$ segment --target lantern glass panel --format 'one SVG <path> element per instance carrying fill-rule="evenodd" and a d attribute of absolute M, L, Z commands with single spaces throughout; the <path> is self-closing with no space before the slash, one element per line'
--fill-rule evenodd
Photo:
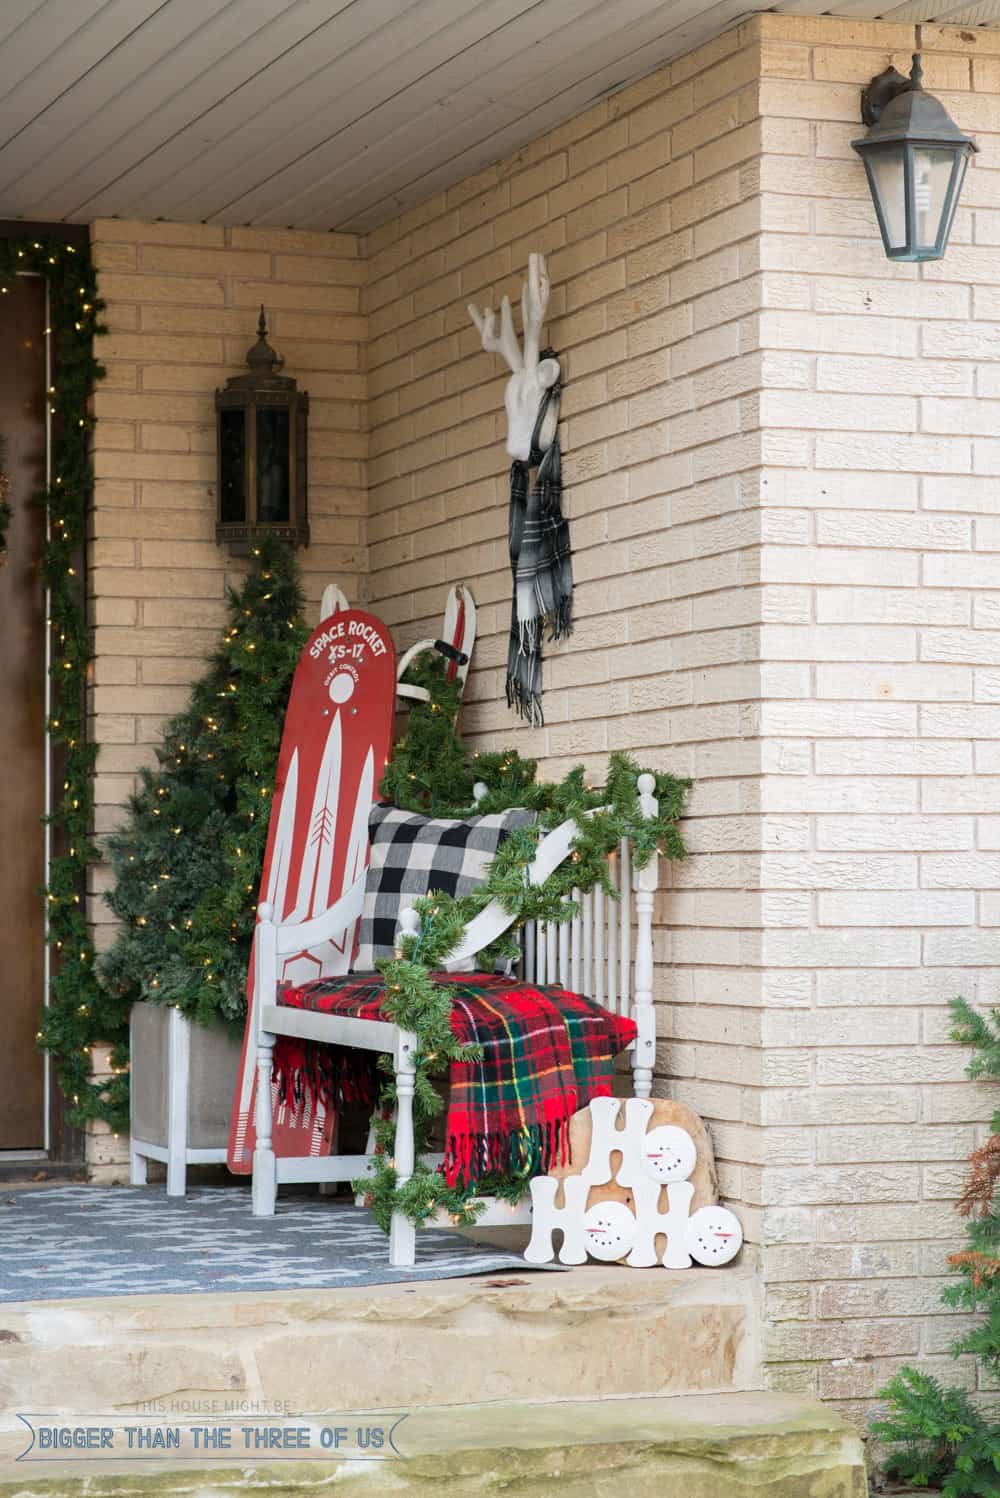
<path fill-rule="evenodd" d="M 239 523 L 246 520 L 245 460 L 246 456 L 245 427 L 245 410 L 240 408 L 222 408 L 219 414 L 220 452 L 220 518 L 223 523 Z"/>
<path fill-rule="evenodd" d="M 963 184 L 970 158 L 970 153 L 959 153 L 954 159 L 952 179 L 948 188 L 943 220 L 940 232 L 940 242 L 942 255 L 949 239 Z"/>
<path fill-rule="evenodd" d="M 931 248 L 937 245 L 945 211 L 956 153 L 949 149 L 940 149 L 918 146 L 913 151 L 915 230 L 913 237 L 915 248 Z"/>
<path fill-rule="evenodd" d="M 287 408 L 258 407 L 256 416 L 257 520 L 266 523 L 288 523 L 290 519 L 290 414 Z"/>
<path fill-rule="evenodd" d="M 906 199 L 904 169 L 904 151 L 902 147 L 873 151 L 866 157 L 866 161 L 876 202 L 881 212 L 884 236 L 887 250 L 903 250 L 906 244 Z"/>

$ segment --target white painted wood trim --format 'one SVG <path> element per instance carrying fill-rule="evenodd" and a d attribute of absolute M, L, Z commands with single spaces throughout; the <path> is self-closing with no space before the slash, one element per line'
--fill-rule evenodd
<path fill-rule="evenodd" d="M 262 1005 L 261 1016 L 265 1029 L 271 1036 L 286 1035 L 391 1054 L 395 1052 L 400 1032 L 396 1026 L 386 1021 L 367 1020 L 278 1005 Z"/>
<path fill-rule="evenodd" d="M 186 1152 L 187 1164 L 206 1164 L 225 1163 L 228 1157 L 227 1148 L 201 1148 L 189 1147 Z M 138 1154 L 147 1159 L 152 1159 L 162 1163 L 168 1163 L 169 1151 L 167 1147 L 136 1138 L 131 1141 L 131 1147 Z M 145 1182 L 133 1182 L 133 1184 L 145 1184 Z"/>
<path fill-rule="evenodd" d="M 166 1146 L 160 1145 L 135 1138 L 131 1141 L 131 1148 L 134 1153 L 143 1159 L 152 1159 L 162 1163 L 167 1162 L 169 1152 Z M 137 1182 L 134 1178 L 131 1184 L 146 1184 L 145 1179 Z"/>
<path fill-rule="evenodd" d="M 360 916 L 363 908 L 366 875 L 362 873 L 352 886 L 336 902 L 320 915 L 301 922 L 280 924 L 274 923 L 272 907 L 266 902 L 259 907 L 260 924 L 268 923 L 274 927 L 276 956 L 286 956 L 310 949 L 327 941 L 339 939 Z"/>
<path fill-rule="evenodd" d="M 395 1165 L 398 1188 L 406 1185 L 412 1177 L 415 1163 L 415 1143 L 413 1113 L 415 1085 L 415 1069 L 414 1056 L 417 1050 L 417 1037 L 413 1032 L 399 1030 L 394 1060 L 397 1101 L 395 1139 Z M 411 1266 L 415 1261 L 415 1224 L 398 1211 L 394 1211 L 390 1223 L 389 1260 L 392 1267 Z"/>
<path fill-rule="evenodd" d="M 167 1093 L 168 1097 L 168 1153 L 166 1193 L 168 1197 L 184 1197 L 186 1190 L 186 1177 L 190 1068 L 190 1023 L 177 1007 L 171 1007 L 169 1012 L 167 1045 L 168 1063 Z"/>
<path fill-rule="evenodd" d="M 334 1182 L 349 1181 L 373 1174 L 373 1164 L 371 1158 L 365 1155 L 333 1155 L 321 1157 L 283 1157 L 276 1160 L 276 1184 Z"/>
<path fill-rule="evenodd" d="M 655 1055 L 656 1022 L 653 1001 L 654 967 L 652 941 L 652 920 L 658 873 L 658 853 L 649 862 L 643 869 L 634 869 L 633 876 L 636 922 L 633 1003 L 632 1015 L 638 1027 L 632 1058 L 635 1096 L 641 1098 L 651 1097 Z M 640 806 L 645 817 L 655 816 L 659 807 L 654 795 L 655 781 L 651 774 L 641 774 L 638 779 Z"/>
<path fill-rule="evenodd" d="M 276 1159 L 273 1150 L 272 1132 L 273 1118 L 272 1071 L 273 1055 L 273 1035 L 264 1034 L 259 1038 L 257 1052 L 257 1078 L 255 1116 L 256 1144 L 252 1165 L 252 1211 L 254 1216 L 274 1216 L 277 1188 Z"/>
<path fill-rule="evenodd" d="M 464 941 L 442 965 L 445 971 L 461 971 L 464 964 L 494 941 L 512 924 L 514 917 L 507 912 L 499 901 L 493 901 L 467 924 Z M 569 818 L 542 838 L 527 873 L 528 883 L 533 886 L 543 883 L 567 857 L 578 830 L 576 820 Z M 554 981 L 555 964 L 553 959 L 551 966 Z M 546 956 L 546 970 L 550 965 L 550 960 Z"/>

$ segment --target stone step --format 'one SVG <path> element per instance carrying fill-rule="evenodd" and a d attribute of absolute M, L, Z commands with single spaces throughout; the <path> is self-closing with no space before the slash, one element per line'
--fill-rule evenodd
<path fill-rule="evenodd" d="M 467 1401 L 597 1398 L 737 1391 L 759 1386 L 757 1284 L 752 1269 L 624 1270 L 617 1266 L 589 1265 L 562 1273 L 520 1273 L 351 1289 L 122 1297 L 0 1306 L 0 1410 L 139 1413 L 143 1405 L 158 1401 L 164 1418 L 238 1407 L 242 1399 L 294 1413 L 330 1409 L 348 1396 L 353 1409 L 447 1405 Z"/>
<path fill-rule="evenodd" d="M 401 1423 L 394 1436 L 400 1455 L 384 1461 L 289 1460 L 256 1467 L 169 1470 L 169 1457 L 141 1469 L 108 1471 L 92 1463 L 56 1464 L 57 1469 L 21 1469 L 15 1481 L 0 1476 L 0 1494 L 60 1498 L 151 1498 L 155 1495 L 223 1498 L 246 1491 L 284 1498 L 301 1493 L 333 1493 L 342 1498 L 486 1498 L 622 1498 L 790 1498 L 865 1498 L 867 1487 L 861 1438 L 835 1413 L 809 1400 L 783 1394 L 733 1394 L 545 1403 L 504 1402 L 416 1410 Z"/>

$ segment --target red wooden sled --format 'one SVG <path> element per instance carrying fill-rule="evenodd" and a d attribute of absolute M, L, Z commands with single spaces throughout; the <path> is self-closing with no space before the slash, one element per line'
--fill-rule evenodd
<path fill-rule="evenodd" d="M 459 681 L 460 692 L 464 687 L 468 672 L 476 633 L 476 607 L 470 591 L 462 583 L 452 586 L 448 596 L 441 637 L 437 640 L 421 640 L 409 648 L 399 659 L 397 666 L 397 693 L 402 699 L 429 700 L 428 689 L 401 682 L 406 669 L 416 657 L 428 650 L 438 650 L 447 662 L 447 676 L 449 681 Z"/>
<path fill-rule="evenodd" d="M 458 681 L 463 690 L 468 673 L 476 634 L 476 606 L 470 590 L 463 583 L 452 585 L 448 595 L 440 638 L 421 640 L 409 648 L 397 661 L 397 693 L 400 698 L 425 701 L 430 698 L 427 689 L 403 683 L 402 678 L 409 664 L 418 656 L 428 650 L 437 650 L 445 657 L 448 681 Z M 323 594 L 321 607 L 323 618 L 350 607 L 347 597 L 337 585 L 329 584 Z"/>
<path fill-rule="evenodd" d="M 299 924 L 326 910 L 352 886 L 368 860 L 368 818 L 391 747 L 396 679 L 394 647 L 385 624 L 365 612 L 339 608 L 313 632 L 296 667 L 281 745 L 259 899 L 270 902 L 282 921 Z M 253 1045 L 248 1043 L 255 1023 L 253 981 L 254 961 L 251 955 L 247 992 L 248 1010 L 240 1069 L 230 1131 L 228 1162 L 233 1173 L 249 1174 L 255 1145 L 254 1112 L 256 1082 Z M 329 1152 L 335 1120 L 323 1107 L 296 1109 L 275 1101 L 274 1147 L 278 1157 L 318 1156 Z M 357 935 L 353 927 L 340 945 L 330 942 L 284 959 L 281 977 L 295 983 L 348 971 Z"/>

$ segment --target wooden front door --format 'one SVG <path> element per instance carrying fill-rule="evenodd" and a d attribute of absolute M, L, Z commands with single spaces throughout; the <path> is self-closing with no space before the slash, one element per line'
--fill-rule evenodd
<path fill-rule="evenodd" d="M 44 514 L 31 497 L 44 487 L 46 454 L 45 401 L 46 386 L 45 285 L 40 277 L 17 277 L 0 306 L 3 357 L 0 361 L 0 434 L 6 441 L 6 469 L 12 481 L 7 560 L 0 573 L 0 947 L 4 976 L 0 1005 L 3 1040 L 0 1070 L 0 1151 L 42 1150 L 46 1142 L 44 1059 L 36 1043 L 44 996 L 44 935 L 41 887 L 44 882 L 45 736 L 45 602 L 40 566 L 44 537 Z"/>

